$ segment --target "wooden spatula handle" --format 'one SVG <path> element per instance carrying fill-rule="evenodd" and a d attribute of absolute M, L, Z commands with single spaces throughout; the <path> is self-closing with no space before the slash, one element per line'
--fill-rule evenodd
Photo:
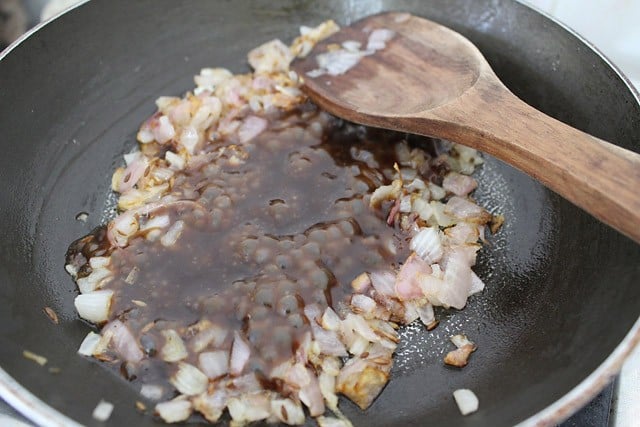
<path fill-rule="evenodd" d="M 476 147 L 518 168 L 540 181 L 551 189 L 607 224 L 640 243 L 640 155 L 616 146 L 582 132 L 546 115 L 523 102 L 498 82 L 490 82 L 473 88 L 461 99 L 454 102 L 466 103 L 463 108 L 453 105 L 447 105 L 428 112 L 428 120 L 424 121 L 424 133 L 433 133 L 433 126 L 442 126 L 437 135 Z M 446 122 L 437 120 L 440 115 L 447 117 Z"/>

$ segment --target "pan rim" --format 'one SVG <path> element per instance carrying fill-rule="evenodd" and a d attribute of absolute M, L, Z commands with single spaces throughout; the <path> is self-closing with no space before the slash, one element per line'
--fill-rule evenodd
<path fill-rule="evenodd" d="M 564 421 L 594 398 L 620 371 L 625 360 L 636 347 L 640 347 L 640 314 L 632 327 L 613 351 L 597 368 L 559 399 L 548 406 L 517 424 L 517 427 L 536 427 L 556 425 Z M 43 401 L 22 385 L 0 366 L 0 398 L 31 421 L 39 425 L 47 427 L 78 426 L 82 425 Z M 514 0 L 514 2 L 533 10 L 564 30 L 602 59 L 606 64 L 624 84 L 635 100 L 636 104 L 640 104 L 640 88 L 636 88 L 622 71 L 599 49 L 575 30 L 545 12 L 523 0 Z M 33 27 L 0 52 L 0 61 L 32 35 L 46 25 L 67 13 L 90 2 L 90 0 L 83 0 Z"/>

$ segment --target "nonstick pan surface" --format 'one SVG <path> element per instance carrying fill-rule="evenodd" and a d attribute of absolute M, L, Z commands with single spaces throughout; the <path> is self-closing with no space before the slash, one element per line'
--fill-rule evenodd
<path fill-rule="evenodd" d="M 192 76 L 205 66 L 226 66 L 235 72 L 248 71 L 244 56 L 250 48 L 276 37 L 289 42 L 301 24 L 313 25 L 332 17 L 342 24 L 382 10 L 408 11 L 454 28 L 476 43 L 507 86 L 533 106 L 582 130 L 631 150 L 640 151 L 640 108 L 637 97 L 609 62 L 569 31 L 533 10 L 509 0 L 400 0 L 326 1 L 94 0 L 52 21 L 13 47 L 0 60 L 0 239 L 0 395 L 41 424 L 68 425 L 68 419 L 94 426 L 91 412 L 101 398 L 116 404 L 109 425 L 154 425 L 157 421 L 134 410 L 139 390 L 95 362 L 76 355 L 76 350 L 90 327 L 78 319 L 73 307 L 75 285 L 64 270 L 64 254 L 70 242 L 105 221 L 114 203 L 109 187 L 111 173 L 134 143 L 139 124 L 154 111 L 154 99 L 161 95 L 180 95 L 192 87 Z M 505 214 L 506 224 L 481 253 L 477 272 L 488 283 L 483 295 L 472 297 L 466 310 L 440 312 L 441 324 L 432 332 L 410 327 L 404 331 L 390 383 L 370 409 L 363 413 L 347 400 L 340 405 L 356 426 L 418 426 L 427 425 L 496 426 L 526 423 L 553 424 L 569 416 L 608 382 L 639 338 L 640 290 L 640 246 L 603 225 L 521 173 L 490 157 L 478 173 L 481 186 L 475 196 L 493 212 Z M 459 332 L 467 333 L 480 347 L 466 368 L 455 370 L 443 366 L 442 355 L 451 348 L 447 337 Z M 461 417 L 450 394 L 457 388 L 471 388 L 480 398 L 480 411 L 468 417 Z M 21 356 L 25 349 L 48 357 L 44 368 Z M 47 305 L 56 311 L 61 322 L 55 326 L 42 311 Z M 75 219 L 77 212 L 89 212 L 86 224 Z"/>

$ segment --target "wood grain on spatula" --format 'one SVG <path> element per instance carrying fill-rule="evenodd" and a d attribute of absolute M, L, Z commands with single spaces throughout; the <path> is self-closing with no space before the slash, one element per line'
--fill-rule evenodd
<path fill-rule="evenodd" d="M 591 214 L 634 240 L 640 243 L 640 155 L 586 134 L 546 115 L 521 101 L 502 84 L 478 49 L 467 39 L 452 30 L 425 19 L 401 13 L 383 13 L 359 21 L 318 44 L 306 58 L 293 62 L 292 67 L 304 80 L 303 90 L 320 106 L 335 115 L 357 123 L 441 138 L 482 150 L 516 167 Z M 366 47 L 368 35 L 375 29 L 389 29 L 395 33 L 383 49 L 363 58 L 343 75 L 323 75 L 312 78 L 306 73 L 319 67 L 315 56 L 326 51 L 328 46 L 351 40 L 359 41 Z"/>

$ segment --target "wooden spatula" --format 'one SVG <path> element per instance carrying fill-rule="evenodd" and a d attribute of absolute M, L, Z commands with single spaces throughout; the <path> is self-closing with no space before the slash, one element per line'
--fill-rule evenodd
<path fill-rule="evenodd" d="M 480 52 L 470 41 L 452 30 L 425 19 L 402 13 L 385 13 L 369 17 L 341 30 L 316 46 L 306 58 L 293 62 L 292 67 L 304 80 L 303 88 L 313 101 L 329 112 L 345 119 L 362 124 L 441 138 L 482 150 L 516 167 L 591 214 L 634 240 L 640 243 L 640 155 L 596 138 L 555 120 L 521 101 L 502 84 Z M 345 67 L 320 67 L 326 57 L 317 56 L 333 50 L 334 61 L 347 63 Z M 347 51 L 342 58 L 335 50 Z M 373 40 L 368 51 L 367 46 L 371 36 Z M 356 64 L 348 67 L 350 61 Z"/>

